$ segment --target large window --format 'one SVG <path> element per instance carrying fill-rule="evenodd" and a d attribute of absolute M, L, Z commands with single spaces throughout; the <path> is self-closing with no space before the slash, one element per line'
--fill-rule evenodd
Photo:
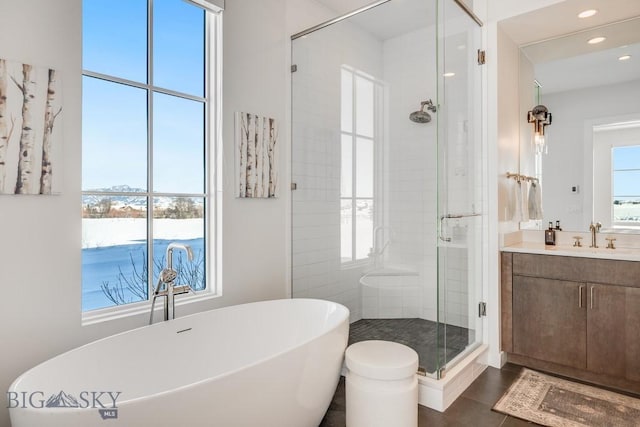
<path fill-rule="evenodd" d="M 381 86 L 371 77 L 347 67 L 343 67 L 341 78 L 341 192 L 340 196 L 341 206 L 341 260 L 345 263 L 366 259 L 373 247 L 374 211 L 374 174 L 376 143 L 378 132 L 376 128 L 376 100 Z"/>
<path fill-rule="evenodd" d="M 624 146 L 612 147 L 612 189 L 613 207 L 612 211 L 613 215 L 612 222 L 614 226 L 627 227 L 631 226 L 636 227 L 640 226 L 640 184 L 640 145 L 630 145 Z"/>
<path fill-rule="evenodd" d="M 209 66 L 215 59 L 206 54 L 215 21 L 214 16 L 182 0 L 83 0 L 83 55 L 82 252 L 82 306 L 85 311 L 138 302 L 147 301 L 165 263 L 165 251 L 168 244 L 175 241 L 191 245 L 195 260 L 188 262 L 184 253 L 176 251 L 173 259 L 178 275 L 177 283 L 188 284 L 197 292 L 208 288 L 205 261 L 207 257 L 207 223 L 205 214 L 210 210 L 208 148 L 207 143 L 209 108 Z"/>

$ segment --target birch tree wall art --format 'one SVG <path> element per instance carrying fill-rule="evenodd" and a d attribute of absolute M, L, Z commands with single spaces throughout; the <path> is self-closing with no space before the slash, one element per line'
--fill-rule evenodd
<path fill-rule="evenodd" d="M 14 62 L 0 58 L 0 194 L 53 194 L 58 192 L 59 185 L 57 160 L 60 156 L 62 147 L 61 122 L 62 104 L 58 73 L 52 69 Z"/>
<path fill-rule="evenodd" d="M 275 198 L 278 191 L 278 153 L 279 149 L 278 138 L 278 127 L 275 119 L 242 112 L 236 112 L 235 119 L 236 185 L 236 196 L 242 198 Z"/>

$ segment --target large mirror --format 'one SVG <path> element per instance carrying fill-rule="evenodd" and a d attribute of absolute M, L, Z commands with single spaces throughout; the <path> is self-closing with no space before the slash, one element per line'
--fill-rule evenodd
<path fill-rule="evenodd" d="M 569 1 L 557 12 L 574 15 L 562 17 L 571 33 L 537 42 L 521 43 L 520 54 L 521 118 L 520 163 L 541 181 L 544 219 L 534 224 L 542 228 L 549 222 L 559 220 L 564 230 L 587 232 L 592 221 L 599 221 L 608 232 L 640 232 L 640 13 L 632 2 L 625 2 L 633 8 L 622 12 L 630 16 L 617 16 L 615 22 L 595 25 L 591 28 L 569 29 L 576 12 L 590 9 L 588 2 Z M 526 122 L 527 112 L 539 104 L 546 106 L 552 115 L 552 122 L 545 130 L 545 145 L 537 155 L 532 136 L 533 126 Z M 579 8 L 570 10 L 571 2 Z M 598 44 L 596 37 L 605 37 Z"/>

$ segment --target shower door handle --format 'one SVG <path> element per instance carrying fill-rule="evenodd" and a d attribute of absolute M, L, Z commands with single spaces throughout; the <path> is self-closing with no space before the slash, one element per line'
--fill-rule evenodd
<path fill-rule="evenodd" d="M 440 217 L 442 222 L 443 219 L 457 219 L 462 218 L 473 217 L 482 216 L 482 213 L 465 213 L 463 214 L 449 214 L 443 215 Z"/>
<path fill-rule="evenodd" d="M 463 214 L 446 214 L 440 216 L 440 220 L 439 237 L 441 241 L 447 242 L 451 242 L 452 239 L 449 237 L 445 237 L 442 232 L 443 228 L 443 223 L 445 219 L 458 219 L 465 218 L 482 216 L 482 213 L 465 213 Z"/>
<path fill-rule="evenodd" d="M 439 233 L 439 239 L 444 242 L 450 242 L 453 240 L 449 237 L 445 237 L 443 234 L 443 222 L 445 218 L 448 218 L 444 215 L 440 217 L 440 222 Z"/>

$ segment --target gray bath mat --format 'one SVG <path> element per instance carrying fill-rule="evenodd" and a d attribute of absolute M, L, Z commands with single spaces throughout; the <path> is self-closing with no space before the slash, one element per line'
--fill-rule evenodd
<path fill-rule="evenodd" d="M 523 369 L 520 375 L 495 405 L 492 410 L 512 416 L 546 426 L 555 427 L 594 426 L 627 427 L 636 427 L 640 425 L 640 399 L 561 379 L 527 369 Z"/>

